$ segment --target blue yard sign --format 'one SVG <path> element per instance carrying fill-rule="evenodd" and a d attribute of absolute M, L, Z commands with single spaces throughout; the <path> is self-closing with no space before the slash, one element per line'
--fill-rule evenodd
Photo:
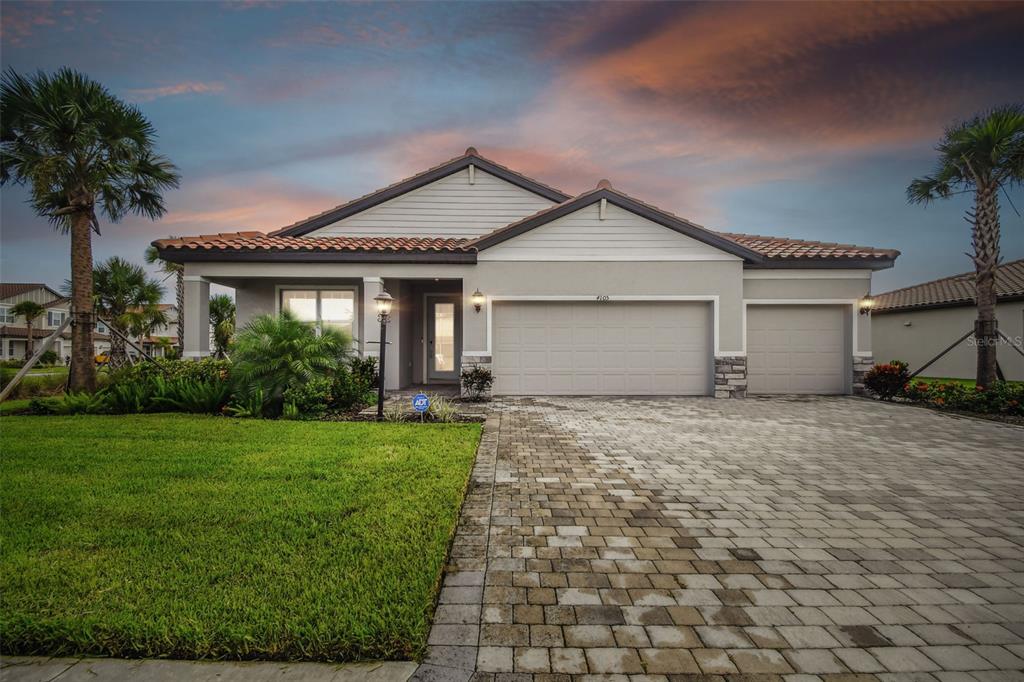
<path fill-rule="evenodd" d="M 430 403 L 428 396 L 422 392 L 413 397 L 412 404 L 414 410 L 419 413 L 423 413 L 428 410 Z"/>

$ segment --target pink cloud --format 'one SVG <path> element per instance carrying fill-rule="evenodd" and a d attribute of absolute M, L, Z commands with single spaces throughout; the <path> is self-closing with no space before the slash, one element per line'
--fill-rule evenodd
<path fill-rule="evenodd" d="M 128 94 L 137 101 L 144 102 L 151 101 L 159 98 L 192 94 L 206 94 L 224 91 L 224 85 L 219 82 L 207 82 L 187 81 L 170 85 L 156 87 L 127 90 Z"/>

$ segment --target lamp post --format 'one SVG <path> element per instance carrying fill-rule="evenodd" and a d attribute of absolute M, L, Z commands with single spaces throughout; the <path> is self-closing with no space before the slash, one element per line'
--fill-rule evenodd
<path fill-rule="evenodd" d="M 377 419 L 379 421 L 383 421 L 383 412 L 385 389 L 384 390 L 385 376 L 386 341 L 386 332 L 394 300 L 390 294 L 383 290 L 374 299 L 380 324 L 380 339 L 379 362 Z"/>

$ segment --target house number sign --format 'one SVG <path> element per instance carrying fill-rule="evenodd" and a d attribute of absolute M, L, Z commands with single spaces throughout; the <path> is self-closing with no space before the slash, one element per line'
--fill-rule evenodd
<path fill-rule="evenodd" d="M 597 295 L 595 299 L 599 302 L 607 302 L 611 299 L 609 295 Z"/>

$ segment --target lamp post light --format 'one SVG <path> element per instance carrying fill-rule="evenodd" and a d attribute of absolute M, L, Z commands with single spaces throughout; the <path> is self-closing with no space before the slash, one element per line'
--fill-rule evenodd
<path fill-rule="evenodd" d="M 477 288 L 471 296 L 471 301 L 477 313 L 481 312 L 482 307 L 486 300 L 484 294 Z"/>
<path fill-rule="evenodd" d="M 383 412 L 385 389 L 384 390 L 385 376 L 386 341 L 386 332 L 394 300 L 390 294 L 383 290 L 374 299 L 380 324 L 379 362 L 377 420 L 383 422 Z"/>
<path fill-rule="evenodd" d="M 860 302 L 859 307 L 859 311 L 861 315 L 870 315 L 875 304 L 874 298 L 868 293 Z"/>

